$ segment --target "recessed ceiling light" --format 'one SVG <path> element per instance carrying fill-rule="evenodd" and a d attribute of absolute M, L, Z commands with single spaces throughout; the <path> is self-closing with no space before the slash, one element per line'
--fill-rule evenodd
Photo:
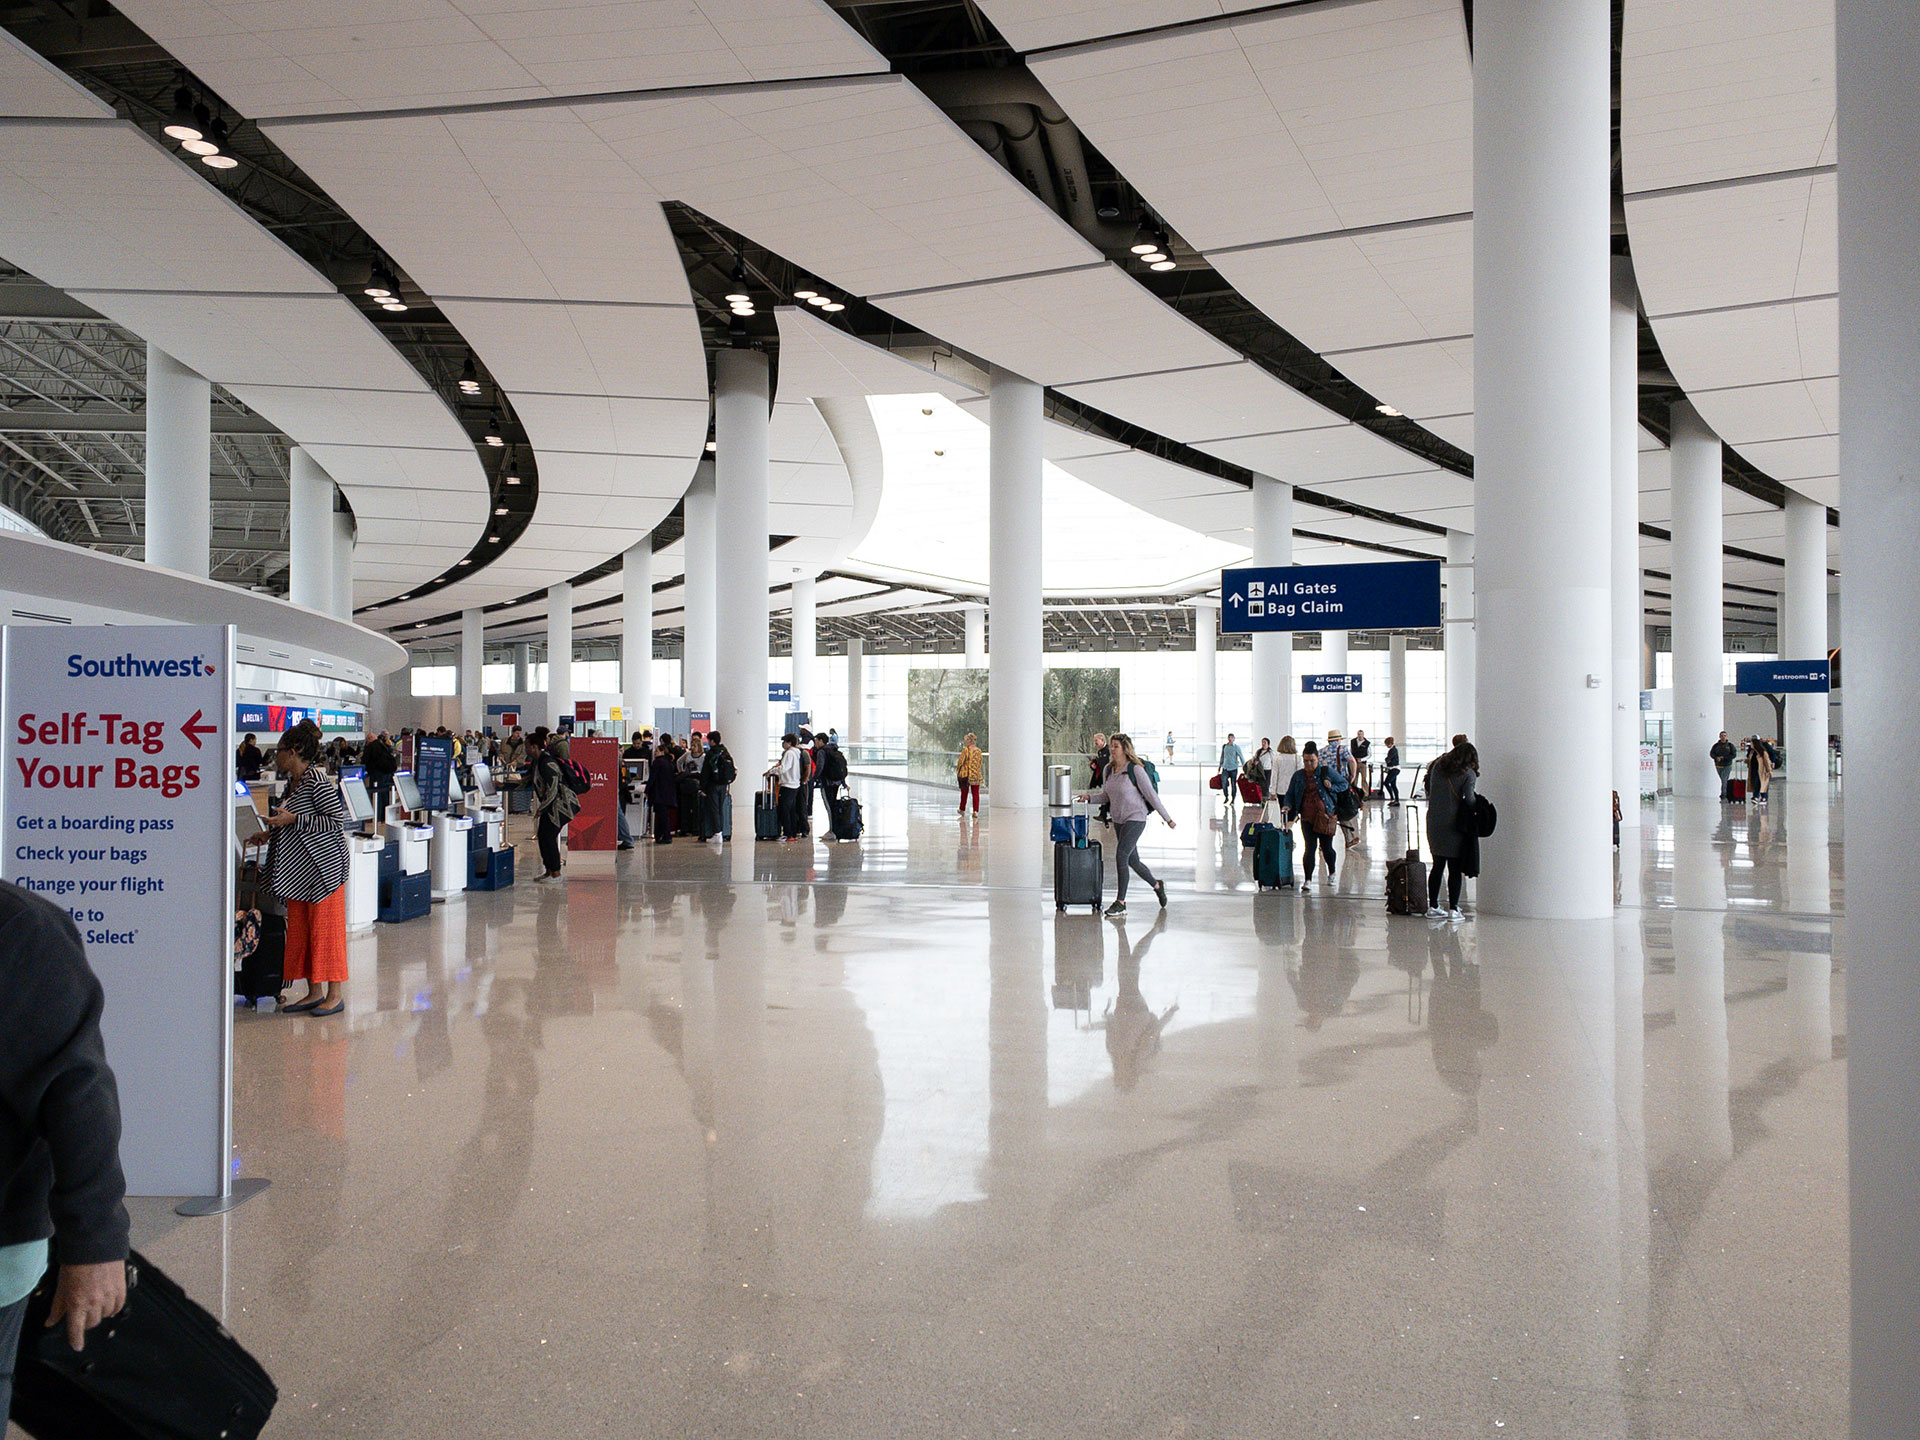
<path fill-rule="evenodd" d="M 1177 268 L 1177 264 L 1169 258 L 1151 263 L 1149 268 L 1156 272 L 1164 272 L 1173 270 Z"/>
<path fill-rule="evenodd" d="M 934 449 L 933 454 L 937 457 L 943 457 L 945 453 L 943 449 Z"/>
<path fill-rule="evenodd" d="M 716 442 L 712 441 L 707 441 L 705 447 L 706 453 L 714 453 L 716 450 Z"/>
<path fill-rule="evenodd" d="M 496 544 L 501 543 L 501 537 L 496 535 L 488 537 L 489 543 Z"/>
<path fill-rule="evenodd" d="M 807 300 L 812 300 L 818 295 L 817 291 L 811 288 L 799 288 L 792 292 L 796 299 Z"/>
<path fill-rule="evenodd" d="M 749 303 L 752 297 L 744 291 L 737 291 L 727 294 L 723 297 L 729 304 L 738 304 Z"/>
<path fill-rule="evenodd" d="M 1157 242 L 1150 240 L 1141 240 L 1130 247 L 1131 253 L 1143 256 L 1153 252 L 1159 248 Z"/>
<path fill-rule="evenodd" d="M 506 484 L 516 486 L 521 485 L 521 479 L 516 475 L 511 475 L 506 478 Z"/>
<path fill-rule="evenodd" d="M 381 301 L 380 308 L 384 311 L 391 313 L 400 313 L 405 312 L 410 308 L 406 303 L 395 298 Z"/>
<path fill-rule="evenodd" d="M 1382 402 L 1375 405 L 1376 411 L 1383 416 L 1396 417 L 1400 416 L 1402 412 L 1389 404 Z"/>
<path fill-rule="evenodd" d="M 473 563 L 471 558 L 463 558 L 458 563 L 459 566 L 468 566 Z"/>
<path fill-rule="evenodd" d="M 824 295 L 814 294 L 807 298 L 807 303 L 814 306 L 823 307 L 831 303 L 831 297 Z"/>
<path fill-rule="evenodd" d="M 402 594 L 397 597 L 397 599 L 403 601 L 411 598 L 411 594 Z"/>

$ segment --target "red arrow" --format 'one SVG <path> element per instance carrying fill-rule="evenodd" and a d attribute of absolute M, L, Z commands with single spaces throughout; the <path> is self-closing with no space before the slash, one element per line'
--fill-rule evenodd
<path fill-rule="evenodd" d="M 181 728 L 184 735 L 192 742 L 196 749 L 203 747 L 200 736 L 218 733 L 219 726 L 212 724 L 202 724 L 202 711 L 197 708 L 194 714 Z"/>

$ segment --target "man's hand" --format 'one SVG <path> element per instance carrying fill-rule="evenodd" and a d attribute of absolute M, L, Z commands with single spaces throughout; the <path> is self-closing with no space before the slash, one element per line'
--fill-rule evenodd
<path fill-rule="evenodd" d="M 86 1332 L 108 1317 L 118 1314 L 125 1306 L 127 1294 L 126 1265 L 123 1260 L 103 1263 L 61 1266 L 46 1325 L 50 1329 L 64 1320 L 69 1346 L 77 1352 L 83 1349 Z"/>

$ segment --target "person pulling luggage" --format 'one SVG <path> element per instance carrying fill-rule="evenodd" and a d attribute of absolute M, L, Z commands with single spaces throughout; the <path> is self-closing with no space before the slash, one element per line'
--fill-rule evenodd
<path fill-rule="evenodd" d="M 1145 765 L 1141 763 L 1129 736 L 1118 732 L 1109 739 L 1108 761 L 1100 793 L 1114 828 L 1117 881 L 1116 899 L 1105 913 L 1112 918 L 1125 915 L 1130 870 L 1144 880 L 1154 892 L 1162 909 L 1168 904 L 1166 887 L 1138 857 L 1137 848 L 1150 814 L 1157 812 L 1171 830 L 1178 827 L 1162 802 Z M 1091 793 L 1081 798 L 1091 801 Z"/>
<path fill-rule="evenodd" d="M 1220 752 L 1218 764 L 1218 787 L 1221 791 L 1226 808 L 1231 811 L 1237 797 L 1237 780 L 1246 758 L 1233 733 L 1229 732 Z"/>
<path fill-rule="evenodd" d="M 1331 784 L 1331 773 L 1321 766 L 1318 747 L 1310 740 L 1300 754 L 1301 766 L 1292 776 L 1282 803 L 1282 824 L 1300 823 L 1303 844 L 1303 894 L 1313 878 L 1317 851 L 1324 864 L 1324 884 L 1331 886 L 1334 879 L 1336 861 L 1331 839 L 1338 825 L 1334 817 L 1336 803 Z"/>

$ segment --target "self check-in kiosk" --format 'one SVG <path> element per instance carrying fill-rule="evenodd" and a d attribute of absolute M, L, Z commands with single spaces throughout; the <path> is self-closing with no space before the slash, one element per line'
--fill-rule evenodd
<path fill-rule="evenodd" d="M 473 787 L 466 795 L 465 810 L 474 823 L 469 835 L 469 861 L 468 884 L 469 889 L 492 890 L 512 886 L 514 850 L 504 841 L 505 809 L 502 796 L 489 767 L 483 762 L 475 762 L 470 768 Z"/>
<path fill-rule="evenodd" d="M 374 802 L 366 784 L 364 767 L 343 767 L 338 777 L 341 794 L 349 814 L 348 845 L 349 866 L 345 901 L 347 929 L 351 932 L 370 928 L 378 918 L 381 858 L 387 843 L 383 835 L 368 832 L 376 818 Z"/>
<path fill-rule="evenodd" d="M 391 923 L 411 919 L 427 913 L 431 902 L 430 854 L 433 826 L 413 823 L 413 818 L 422 813 L 422 797 L 411 771 L 402 769 L 394 775 L 395 799 L 386 816 L 378 886 L 379 896 L 377 918 Z"/>

